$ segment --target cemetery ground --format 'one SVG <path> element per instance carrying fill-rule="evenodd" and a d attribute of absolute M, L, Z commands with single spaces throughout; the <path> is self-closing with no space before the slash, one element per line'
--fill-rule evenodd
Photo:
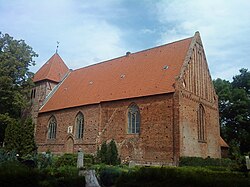
<path fill-rule="evenodd" d="M 227 159 L 216 159 L 208 158 L 204 159 L 200 158 L 182 158 L 180 161 L 180 167 L 160 166 L 134 166 L 134 164 L 121 164 L 114 166 L 101 163 L 92 155 L 84 155 L 84 168 L 77 168 L 77 154 L 65 154 L 61 156 L 52 155 L 51 153 L 41 154 L 31 157 L 27 156 L 26 158 L 18 159 L 14 153 L 7 153 L 1 150 L 0 159 L 0 186 L 3 187 L 7 186 L 46 187 L 71 187 L 85 187 L 85 180 L 84 176 L 79 176 L 79 170 L 95 170 L 98 179 L 101 186 L 124 186 L 128 187 L 165 186 L 218 186 L 250 186 L 250 177 L 244 164 L 244 159 L 238 162 Z"/>

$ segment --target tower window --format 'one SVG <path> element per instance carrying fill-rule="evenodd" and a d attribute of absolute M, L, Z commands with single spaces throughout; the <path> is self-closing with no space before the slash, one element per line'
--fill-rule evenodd
<path fill-rule="evenodd" d="M 138 106 L 136 104 L 132 104 L 132 106 L 131 104 L 128 110 L 128 133 L 131 134 L 135 134 L 140 132 L 140 114 Z"/>

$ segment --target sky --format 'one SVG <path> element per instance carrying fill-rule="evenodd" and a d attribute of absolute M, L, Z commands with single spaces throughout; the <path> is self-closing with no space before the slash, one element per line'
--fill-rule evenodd
<path fill-rule="evenodd" d="M 23 39 L 40 56 L 35 58 L 36 66 L 30 68 L 31 72 L 36 72 L 56 51 L 57 41 L 59 41 L 58 53 L 70 69 L 76 69 L 110 59 L 125 55 L 126 51 L 135 52 L 193 36 L 197 30 L 201 36 L 212 78 L 214 79 L 219 78 L 231 80 L 233 76 L 239 74 L 239 69 L 244 68 L 250 69 L 250 0 L 129 0 L 37 0 L 0 0 L 0 30 L 3 34 L 7 33 L 16 39 Z"/>

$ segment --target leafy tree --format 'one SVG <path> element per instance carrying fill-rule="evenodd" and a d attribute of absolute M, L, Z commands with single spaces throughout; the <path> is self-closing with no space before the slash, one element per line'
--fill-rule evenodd
<path fill-rule="evenodd" d="M 6 129 L 5 138 L 5 149 L 9 151 L 14 150 L 22 156 L 35 153 L 36 149 L 36 145 L 34 141 L 34 125 L 31 118 L 28 118 L 24 121 L 12 120 L 11 123 L 9 123 Z"/>
<path fill-rule="evenodd" d="M 0 146 L 3 145 L 4 139 L 5 130 L 8 124 L 12 123 L 12 120 L 14 120 L 7 115 L 9 114 L 0 114 Z"/>
<path fill-rule="evenodd" d="M 112 139 L 110 143 L 108 145 L 108 163 L 112 165 L 120 164 L 119 163 L 118 151 L 114 140 Z"/>
<path fill-rule="evenodd" d="M 102 163 L 107 163 L 108 157 L 108 148 L 106 142 L 103 142 L 101 146 L 100 153 L 100 159 Z"/>
<path fill-rule="evenodd" d="M 33 58 L 38 56 L 32 49 L 29 45 L 26 44 L 24 40 L 16 40 L 8 34 L 2 34 L 0 31 L 0 131 L 0 147 L 3 143 L 3 140 L 6 140 L 6 148 L 10 150 L 11 149 L 21 150 L 26 149 L 30 140 L 26 140 L 25 138 L 21 139 L 20 136 L 26 137 L 27 139 L 28 134 L 24 134 L 20 132 L 27 132 L 23 129 L 29 128 L 27 116 L 29 108 L 29 97 L 30 89 L 33 85 L 31 77 L 34 75 L 29 70 L 29 66 L 33 65 L 35 64 Z M 12 133 L 16 134 L 15 138 Z M 28 138 L 32 138 L 31 136 Z"/>
<path fill-rule="evenodd" d="M 249 93 L 250 85 L 250 72 L 246 69 L 241 69 L 240 74 L 233 77 L 233 81 L 231 82 L 225 80 L 217 79 L 214 82 L 215 88 L 217 93 L 219 97 L 219 107 L 220 115 L 221 133 L 223 138 L 229 143 L 231 151 L 232 156 L 239 154 L 243 154 L 250 151 L 249 141 L 250 143 L 250 91 Z"/>
<path fill-rule="evenodd" d="M 97 153 L 97 160 L 101 162 L 102 163 L 113 165 L 116 165 L 120 163 L 120 160 L 118 156 L 118 151 L 114 140 L 112 139 L 110 143 L 108 144 L 105 142 L 102 143 L 100 151 L 98 148 Z"/>
<path fill-rule="evenodd" d="M 23 155 L 31 154 L 35 153 L 37 148 L 34 139 L 34 123 L 33 123 L 31 118 L 29 116 L 22 124 L 21 128 L 19 130 L 21 135 L 20 148 L 21 146 L 20 154 Z"/>

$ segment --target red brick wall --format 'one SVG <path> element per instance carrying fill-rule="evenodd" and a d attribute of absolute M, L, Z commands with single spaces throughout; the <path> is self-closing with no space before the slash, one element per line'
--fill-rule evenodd
<path fill-rule="evenodd" d="M 65 144 L 68 138 L 73 137 L 74 143 L 74 152 L 77 152 L 78 149 L 81 148 L 87 153 L 94 153 L 96 150 L 96 138 L 98 134 L 99 116 L 99 105 L 89 105 L 91 106 L 86 106 L 63 110 L 47 113 L 39 114 L 37 125 L 36 134 L 35 139 L 36 137 L 36 142 L 38 146 L 38 151 L 41 152 L 49 150 L 56 153 L 62 153 L 66 152 L 66 148 Z M 75 118 L 78 112 L 82 112 L 84 116 L 84 135 L 82 140 L 75 139 Z M 57 121 L 57 127 L 56 140 L 47 140 L 48 127 L 48 123 L 49 119 L 53 114 Z M 73 126 L 73 133 L 68 133 L 67 131 L 69 126 Z"/>
<path fill-rule="evenodd" d="M 220 157 L 220 147 L 219 143 L 220 131 L 219 127 L 217 102 L 215 99 L 213 103 L 203 100 L 197 96 L 187 91 L 182 90 L 180 97 L 180 152 L 180 156 L 208 157 L 208 156 L 217 158 Z M 205 142 L 198 142 L 198 130 L 197 111 L 201 103 L 205 110 Z"/>
<path fill-rule="evenodd" d="M 152 96 L 134 99 L 130 99 L 111 102 L 106 102 L 99 105 L 92 105 L 63 110 L 41 114 L 39 115 L 36 132 L 36 141 L 40 152 L 49 150 L 56 153 L 62 153 L 66 151 L 66 142 L 69 137 L 73 137 L 74 143 L 74 153 L 81 147 L 85 153 L 95 153 L 98 145 L 105 141 L 115 140 L 122 160 L 133 160 L 140 163 L 147 164 L 167 164 L 172 163 L 174 158 L 173 151 L 173 94 L 166 94 L 164 95 Z M 131 103 L 136 103 L 140 110 L 141 120 L 140 134 L 127 134 L 127 112 L 128 108 Z M 68 134 L 67 131 L 68 126 L 74 126 L 75 122 L 75 117 L 80 110 L 84 115 L 84 138 L 82 141 L 76 140 L 74 134 Z M 47 128 L 49 119 L 51 115 L 55 115 L 57 122 L 57 136 L 56 140 L 47 140 Z"/>

